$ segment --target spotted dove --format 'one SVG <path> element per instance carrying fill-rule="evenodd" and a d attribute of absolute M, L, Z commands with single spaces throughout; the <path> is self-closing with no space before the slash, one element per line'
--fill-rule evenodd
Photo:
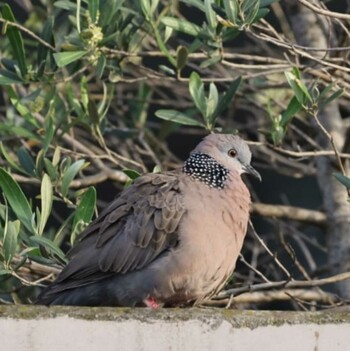
<path fill-rule="evenodd" d="M 250 203 L 250 194 L 240 175 L 245 172 L 260 178 L 259 173 L 250 165 L 251 153 L 246 143 L 237 136 L 225 134 L 210 134 L 204 138 L 192 152 L 182 168 L 167 172 L 146 174 L 141 176 L 102 212 L 82 233 L 77 244 L 69 253 L 70 261 L 53 284 L 46 288 L 39 297 L 37 303 L 51 305 L 120 306 L 174 306 L 200 302 L 211 297 L 221 289 L 232 274 L 246 234 Z"/>

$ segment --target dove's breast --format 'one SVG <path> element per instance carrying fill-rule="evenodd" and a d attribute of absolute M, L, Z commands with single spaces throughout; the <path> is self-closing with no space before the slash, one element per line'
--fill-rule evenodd
<path fill-rule="evenodd" d="M 200 300 L 209 296 L 221 289 L 234 270 L 237 258 L 241 250 L 246 231 L 249 214 L 250 195 L 245 185 L 238 174 L 230 175 L 223 189 L 211 188 L 199 181 L 194 180 L 189 177 L 182 182 L 187 189 L 184 198 L 184 204 L 186 211 L 179 229 L 179 245 L 168 254 L 157 266 L 157 270 L 164 271 L 164 275 L 160 274 L 156 294 L 159 299 L 172 301 L 181 300 L 186 296 L 188 300 Z"/>

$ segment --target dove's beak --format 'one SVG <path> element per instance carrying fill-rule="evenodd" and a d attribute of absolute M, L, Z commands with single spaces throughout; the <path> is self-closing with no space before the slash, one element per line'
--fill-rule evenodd
<path fill-rule="evenodd" d="M 260 173 L 253 167 L 252 166 L 248 164 L 249 165 L 244 165 L 243 168 L 245 172 L 255 177 L 256 178 L 261 182 L 262 180 Z"/>

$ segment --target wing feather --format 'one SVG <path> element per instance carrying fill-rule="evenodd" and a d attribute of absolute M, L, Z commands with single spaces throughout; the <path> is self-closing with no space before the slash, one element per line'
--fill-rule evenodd
<path fill-rule="evenodd" d="M 81 235 L 79 241 L 69 254 L 71 260 L 59 277 L 57 281 L 74 280 L 73 286 L 80 286 L 103 278 L 97 273 L 113 274 L 118 273 L 122 274 L 143 268 L 160 255 L 175 246 L 178 242 L 178 230 L 181 219 L 185 213 L 182 195 L 180 191 L 178 175 L 175 171 L 161 174 L 148 174 L 140 177 L 127 189 L 123 191 L 120 195 Z"/>

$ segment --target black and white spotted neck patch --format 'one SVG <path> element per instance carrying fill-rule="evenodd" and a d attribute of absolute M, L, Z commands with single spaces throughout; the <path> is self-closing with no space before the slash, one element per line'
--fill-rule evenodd
<path fill-rule="evenodd" d="M 184 173 L 191 176 L 192 178 L 197 179 L 202 182 L 213 188 L 222 189 L 224 188 L 224 184 L 227 178 L 229 171 L 217 162 L 215 159 L 208 155 L 203 153 L 192 153 L 189 158 L 185 161 L 183 169 Z"/>

